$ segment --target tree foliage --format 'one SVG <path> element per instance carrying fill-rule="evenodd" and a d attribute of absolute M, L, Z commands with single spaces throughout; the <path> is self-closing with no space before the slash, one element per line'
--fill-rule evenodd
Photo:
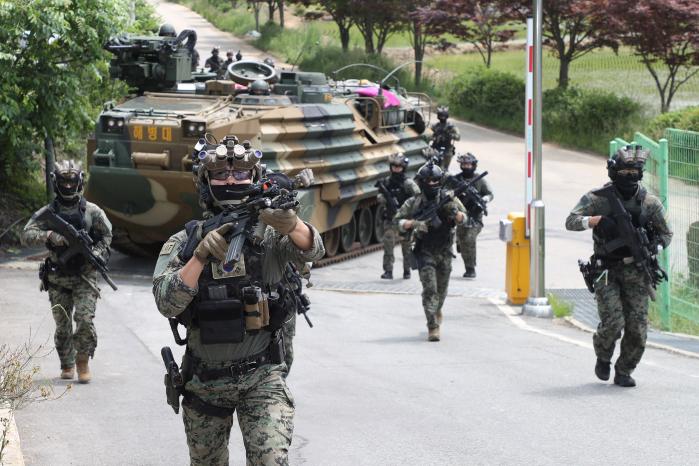
<path fill-rule="evenodd" d="M 543 4 L 543 44 L 552 48 L 554 54 L 560 61 L 558 87 L 565 88 L 569 85 L 569 72 L 571 62 L 596 49 L 607 46 L 617 50 L 617 42 L 611 38 L 606 30 L 601 29 L 592 23 L 591 18 L 595 11 L 591 3 L 579 0 L 545 0 Z M 516 10 L 519 17 L 523 20 L 532 15 L 532 2 L 528 0 L 503 0 Z"/>
<path fill-rule="evenodd" d="M 107 53 L 101 48 L 110 36 L 126 31 L 137 32 L 154 26 L 154 22 L 147 12 L 151 11 L 144 1 L 131 2 L 127 0 L 40 0 L 34 1 L 13 0 L 0 3 L 0 87 L 0 188 L 16 187 L 38 163 L 36 155 L 42 152 L 44 138 L 51 137 L 60 145 L 84 135 L 92 128 L 99 104 L 124 89 L 114 87 L 108 78 Z"/>
<path fill-rule="evenodd" d="M 369 54 L 381 54 L 388 38 L 393 34 L 403 28 L 405 15 L 404 2 L 400 0 L 381 0 L 380 5 L 374 0 L 350 0 L 350 14 L 354 19 L 354 23 L 362 34 L 365 44 L 365 52 Z"/>
<path fill-rule="evenodd" d="M 450 34 L 474 45 L 481 56 L 486 67 L 490 67 L 492 54 L 495 44 L 507 42 L 514 36 L 516 30 L 506 27 L 515 17 L 515 11 L 512 4 L 505 2 L 498 2 L 478 0 L 438 0 L 432 5 L 420 8 L 416 16 L 426 29 L 433 35 Z"/>
<path fill-rule="evenodd" d="M 592 24 L 609 37 L 631 47 L 641 60 L 654 79 L 661 101 L 661 114 L 669 110 L 673 98 L 680 86 L 699 73 L 699 5 L 696 0 L 591 0 L 587 3 L 589 11 L 596 12 L 592 18 Z"/>

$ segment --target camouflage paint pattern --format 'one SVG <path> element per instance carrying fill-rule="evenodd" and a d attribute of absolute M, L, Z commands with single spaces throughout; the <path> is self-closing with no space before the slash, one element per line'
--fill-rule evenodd
<path fill-rule="evenodd" d="M 234 409 L 238 419 L 246 452 L 246 464 L 251 465 L 288 465 L 288 451 L 292 442 L 293 430 L 294 403 L 293 398 L 284 380 L 284 365 L 268 365 L 237 378 L 224 378 L 203 383 L 195 376 L 186 386 L 186 391 L 215 406 Z M 227 466 L 229 462 L 228 444 L 234 416 L 216 417 L 203 414 L 189 407 L 185 401 L 183 408 L 183 418 L 190 454 L 190 458 L 192 466 Z"/>
<path fill-rule="evenodd" d="M 623 334 L 620 355 L 615 365 L 616 372 L 630 375 L 640 360 L 645 348 L 647 329 L 648 302 L 650 294 L 650 284 L 642 272 L 633 264 L 617 264 L 601 275 L 596 282 L 595 289 L 600 323 L 593 337 L 593 343 L 597 357 L 604 361 L 611 361 L 616 341 Z M 672 233 L 666 221 L 663 206 L 659 199 L 651 193 L 643 194 L 640 190 L 628 200 L 622 200 L 625 209 L 636 217 L 643 216 L 653 223 L 663 245 L 667 247 L 671 241 Z M 585 217 L 611 214 L 611 208 L 607 199 L 588 191 L 581 199 L 566 219 L 566 229 L 574 231 L 582 231 L 586 229 Z M 602 239 L 595 235 L 593 229 L 594 248 L 596 254 L 601 254 Z"/>
<path fill-rule="evenodd" d="M 456 240 L 461 257 L 466 268 L 475 268 L 477 264 L 476 256 L 477 258 L 477 237 L 483 228 L 481 224 L 475 223 L 470 223 L 470 224 L 458 226 L 456 230 Z"/>
<path fill-rule="evenodd" d="M 443 305 L 448 291 L 448 287 L 451 270 L 453 234 L 452 227 L 451 238 L 441 244 L 430 247 L 422 247 L 418 252 L 412 251 L 419 265 L 419 274 L 422 285 L 422 303 L 429 330 L 430 329 L 439 327 L 437 316 L 441 318 Z M 419 211 L 422 205 L 431 202 L 424 195 L 420 194 L 407 200 L 395 215 L 394 220 L 401 232 L 405 232 L 403 225 L 406 220 L 413 218 L 414 214 Z M 453 220 L 458 211 L 464 213 L 464 218 L 462 224 L 467 221 L 466 213 L 462 204 L 457 198 L 443 205 L 440 215 Z M 431 228 L 423 235 L 430 235 Z"/>
<path fill-rule="evenodd" d="M 187 94 L 149 93 L 126 102 L 103 114 L 97 123 L 95 139 L 88 142 L 90 174 L 87 190 L 88 198 L 102 206 L 113 221 L 118 237 L 114 246 L 122 245 L 122 239 L 144 245 L 162 244 L 187 221 L 201 216 L 191 176 L 191 151 L 199 136 L 185 137 L 183 121 L 204 122 L 208 131 L 220 139 L 227 134 L 236 134 L 241 140 L 249 139 L 264 152 L 263 162 L 270 169 L 292 175 L 304 168 L 313 168 L 316 184 L 300 192 L 300 216 L 323 232 L 348 223 L 359 206 L 374 202 L 377 193 L 374 182 L 388 172 L 387 155 L 396 152 L 404 152 L 412 160 L 407 172 L 414 172 L 420 164 L 420 154 L 426 143 L 412 127 L 400 124 L 386 129 L 364 119 L 356 107 L 356 101 L 346 96 L 333 97 L 326 85 L 317 89 L 328 89 L 324 102 L 260 106 L 233 103 L 232 97 Z M 109 115 L 125 118 L 123 133 L 109 133 L 102 120 Z M 411 106 L 403 99 L 404 108 Z"/>
<path fill-rule="evenodd" d="M 394 252 L 395 244 L 400 243 L 402 254 L 403 272 L 410 272 L 410 266 L 411 244 L 409 235 L 401 234 L 398 230 L 397 226 L 390 222 L 386 221 L 384 224 L 384 234 L 382 240 L 384 249 L 383 262 L 383 270 L 392 272 L 395 259 Z"/>
<path fill-rule="evenodd" d="M 67 275 L 52 271 L 48 275 L 49 288 L 48 290 L 52 313 L 56 324 L 54 340 L 62 368 L 74 367 L 76 353 L 94 355 L 97 342 L 97 336 L 94 321 L 96 306 L 96 301 L 99 297 L 99 289 L 97 285 L 97 272 L 86 262 L 76 275 Z M 85 206 L 84 222 L 87 231 L 93 230 L 103 238 L 94 244 L 93 248 L 98 255 L 105 257 L 109 249 L 112 237 L 111 224 L 102 209 L 88 201 Z M 46 245 L 49 231 L 46 224 L 36 221 L 36 217 L 49 206 L 44 206 L 32 216 L 25 226 L 22 235 L 22 244 L 31 246 Z M 69 213 L 78 209 L 78 203 L 73 208 L 59 204 L 60 212 Z M 52 252 L 49 257 L 56 261 L 56 255 Z"/>
<path fill-rule="evenodd" d="M 593 336 L 593 344 L 597 357 L 603 361 L 610 362 L 614 351 L 616 340 L 623 334 L 621 342 L 620 354 L 615 365 L 616 372 L 621 374 L 630 375 L 640 361 L 644 351 L 646 342 L 648 318 L 649 293 L 647 280 L 632 263 L 611 268 L 606 276 L 597 282 L 595 286 L 595 292 L 600 320 L 597 330 Z"/>
<path fill-rule="evenodd" d="M 76 354 L 86 354 L 93 357 L 97 343 L 97 335 L 94 323 L 96 304 L 99 295 L 96 284 L 96 272 L 89 275 L 71 276 L 61 276 L 55 273 L 49 274 L 49 286 L 48 290 L 52 313 L 56 326 L 54 337 L 55 347 L 61 363 L 61 368 L 74 367 Z M 73 329 L 73 319 L 76 323 Z"/>

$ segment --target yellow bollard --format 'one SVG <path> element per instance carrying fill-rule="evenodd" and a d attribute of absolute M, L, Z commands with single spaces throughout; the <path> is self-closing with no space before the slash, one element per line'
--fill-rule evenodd
<path fill-rule="evenodd" d="M 530 278 L 530 246 L 529 241 L 526 237 L 525 221 L 526 221 L 524 214 L 520 212 L 512 212 L 508 214 L 507 220 L 500 220 L 500 239 L 506 242 L 506 282 L 505 286 L 508 300 L 510 304 L 520 305 L 526 302 L 529 294 Z"/>

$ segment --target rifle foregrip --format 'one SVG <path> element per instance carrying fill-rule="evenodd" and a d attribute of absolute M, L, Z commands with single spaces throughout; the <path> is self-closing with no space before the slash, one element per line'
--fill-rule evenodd
<path fill-rule="evenodd" d="M 167 367 L 169 367 L 172 363 L 176 364 L 174 358 L 171 348 L 166 346 L 161 349 L 161 355 L 164 362 Z"/>

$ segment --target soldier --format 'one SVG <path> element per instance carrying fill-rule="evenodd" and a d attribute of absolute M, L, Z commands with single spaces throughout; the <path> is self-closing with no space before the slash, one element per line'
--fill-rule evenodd
<path fill-rule="evenodd" d="M 420 190 L 415 182 L 406 176 L 405 171 L 410 161 L 401 153 L 394 153 L 389 156 L 390 175 L 380 182 L 386 190 L 386 194 L 379 192 L 378 197 L 378 203 L 384 207 L 384 225 L 383 243 L 384 247 L 383 266 L 384 273 L 380 275 L 382 279 L 393 279 L 394 249 L 396 242 L 400 242 L 402 251 L 403 269 L 403 279 L 409 279 L 411 275 L 410 266 L 410 234 L 401 234 L 393 222 L 393 218 L 399 208 L 410 198 L 419 194 Z"/>
<path fill-rule="evenodd" d="M 483 227 L 483 211 L 479 209 L 469 209 L 469 203 L 467 198 L 460 197 L 469 215 L 466 223 L 457 227 L 456 232 L 457 245 L 465 266 L 465 270 L 463 277 L 472 279 L 476 277 L 476 240 Z M 457 162 L 460 164 L 461 172 L 453 177 L 457 183 L 469 182 L 479 175 L 476 171 L 478 162 L 477 158 L 471 153 L 457 155 Z M 483 178 L 474 183 L 474 187 L 483 202 L 487 203 L 492 201 L 494 197 L 489 185 L 486 180 Z"/>
<path fill-rule="evenodd" d="M 289 297 L 282 288 L 283 273 L 287 263 L 300 263 L 321 259 L 324 250 L 319 232 L 312 226 L 300 220 L 293 209 L 263 209 L 258 216 L 265 227 L 252 238 L 245 237 L 241 259 L 231 267 L 223 268 L 222 263 L 229 245 L 225 237 L 231 222 L 202 236 L 202 222 L 190 222 L 186 229 L 175 234 L 164 244 L 154 271 L 153 292 L 159 312 L 169 318 L 175 317 L 187 326 L 187 347 L 182 366 L 184 379 L 183 417 L 192 465 L 228 465 L 228 446 L 233 414 L 236 410 L 244 442 L 248 464 L 288 464 L 288 454 L 293 432 L 294 401 L 284 380 L 285 365 L 279 329 L 297 309 L 288 305 Z M 200 199 L 209 217 L 237 205 L 250 205 L 252 193 L 257 192 L 262 172 L 261 153 L 229 136 L 214 150 L 205 151 L 195 180 Z M 196 247 L 188 258 L 185 246 L 190 235 L 194 235 Z M 263 319 L 269 314 L 269 324 Z"/>
<path fill-rule="evenodd" d="M 423 288 L 422 295 L 422 303 L 427 320 L 428 334 L 428 341 L 439 341 L 442 318 L 442 309 L 447 292 L 451 269 L 453 234 L 455 225 L 460 225 L 466 222 L 465 210 L 460 201 L 441 188 L 443 173 L 440 167 L 431 161 L 420 168 L 416 177 L 422 193 L 407 200 L 396 214 L 395 219 L 401 232 L 412 231 L 414 244 L 412 253 L 418 269 Z M 435 204 L 442 204 L 437 213 L 438 221 L 431 219 L 426 221 L 414 220 Z"/>
<path fill-rule="evenodd" d="M 448 121 L 449 115 L 449 111 L 448 107 L 440 106 L 437 110 L 437 114 L 438 122 L 431 126 L 432 136 L 431 147 L 443 154 L 441 168 L 447 171 L 450 163 L 455 151 L 454 142 L 460 140 L 460 134 L 458 130 L 452 123 Z"/>
<path fill-rule="evenodd" d="M 594 242 L 594 254 L 591 261 L 597 269 L 591 279 L 596 297 L 600 322 L 592 340 L 597 358 L 595 373 L 600 380 L 608 380 L 610 376 L 610 365 L 616 342 L 623 332 L 620 354 L 615 364 L 614 383 L 623 387 L 632 387 L 636 384 L 631 374 L 641 359 L 645 346 L 647 331 L 648 298 L 653 293 L 651 279 L 643 270 L 643 265 L 635 261 L 629 246 L 620 237 L 619 229 L 609 195 L 620 200 L 626 215 L 630 214 L 634 228 L 642 228 L 654 244 L 652 254 L 669 245 L 672 235 L 664 216 L 664 210 L 660 200 L 639 184 L 648 153 L 639 146 L 627 146 L 616 152 L 607 164 L 609 177 L 612 181 L 602 189 L 586 193 L 566 218 L 566 229 L 573 231 L 582 231 L 591 228 Z"/>
<path fill-rule="evenodd" d="M 56 196 L 53 202 L 43 207 L 33 215 L 24 228 L 21 241 L 26 245 L 46 245 L 51 254 L 41 267 L 42 290 L 48 290 L 52 312 L 56 325 L 54 339 L 61 366 L 61 379 L 73 380 L 76 362 L 79 383 L 88 383 L 91 379 L 88 361 L 94 354 L 97 343 L 97 335 L 94 323 L 96 301 L 99 297 L 96 269 L 81 256 L 77 254 L 61 266 L 57 257 L 67 249 L 68 241 L 64 236 L 50 230 L 46 222 L 37 218 L 48 209 L 70 224 L 77 230 L 85 230 L 93 242 L 92 253 L 106 263 L 110 253 L 109 247 L 112 239 L 111 224 L 102 209 L 82 197 L 84 175 L 80 165 L 71 160 L 59 162 L 51 175 L 51 179 Z M 72 319 L 76 325 L 73 330 Z"/>
<path fill-rule="evenodd" d="M 229 65 L 235 62 L 233 55 L 233 52 L 229 50 L 226 54 L 226 59 L 223 63 L 222 68 L 223 66 L 223 70 L 227 70 Z"/>
<path fill-rule="evenodd" d="M 214 47 L 211 52 L 211 56 L 206 60 L 205 65 L 206 68 L 209 68 L 210 72 L 214 72 L 218 73 L 221 68 L 222 68 L 223 64 L 223 60 L 219 57 L 220 47 Z"/>

